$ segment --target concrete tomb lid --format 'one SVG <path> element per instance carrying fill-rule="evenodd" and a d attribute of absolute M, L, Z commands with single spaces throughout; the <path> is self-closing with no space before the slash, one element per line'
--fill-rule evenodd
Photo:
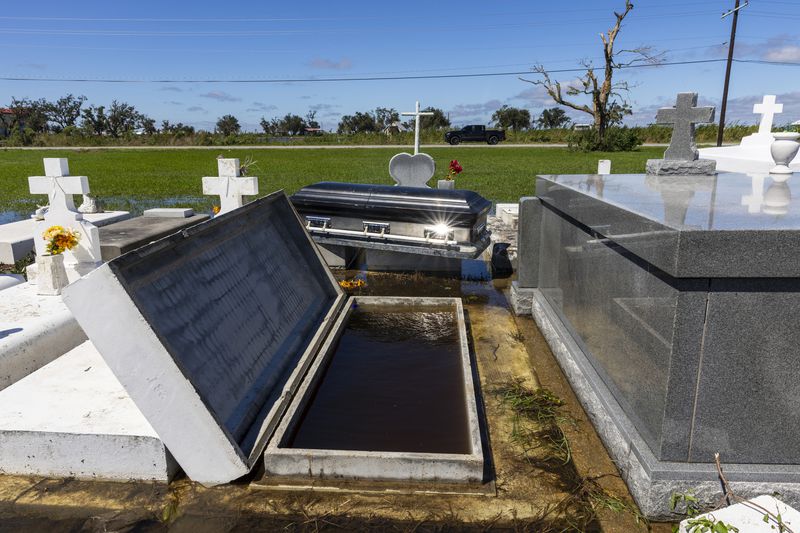
<path fill-rule="evenodd" d="M 181 231 L 116 258 L 70 286 L 63 299 L 126 390 L 189 477 L 204 484 L 225 483 L 248 473 L 266 444 L 345 298 L 283 192 L 277 192 L 223 215 Z"/>

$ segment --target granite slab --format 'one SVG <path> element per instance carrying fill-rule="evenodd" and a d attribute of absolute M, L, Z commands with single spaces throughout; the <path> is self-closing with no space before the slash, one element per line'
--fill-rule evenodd
<path fill-rule="evenodd" d="M 601 241 L 607 238 L 663 273 L 676 278 L 788 278 L 800 276 L 800 261 L 796 261 L 796 251 L 800 246 L 800 200 L 791 196 L 792 183 L 761 176 L 734 173 L 721 173 L 716 176 L 691 177 L 630 175 L 562 175 L 538 176 L 537 195 L 545 207 L 578 224 Z M 755 183 L 763 183 L 770 208 L 751 213 L 745 201 L 752 194 Z"/>
<path fill-rule="evenodd" d="M 210 216 L 203 214 L 196 214 L 188 217 L 166 217 L 146 216 L 129 219 L 107 227 L 100 228 L 99 232 L 101 245 L 102 260 L 108 261 L 120 255 L 183 229 L 207 220 Z"/>

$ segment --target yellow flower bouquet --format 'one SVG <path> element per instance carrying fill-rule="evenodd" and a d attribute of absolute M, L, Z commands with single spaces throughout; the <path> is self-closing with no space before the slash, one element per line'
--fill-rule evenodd
<path fill-rule="evenodd" d="M 54 225 L 47 229 L 42 235 L 44 240 L 48 241 L 46 249 L 48 254 L 53 255 L 58 255 L 77 246 L 80 238 L 80 233 L 69 228 L 65 228 L 58 225 Z"/>

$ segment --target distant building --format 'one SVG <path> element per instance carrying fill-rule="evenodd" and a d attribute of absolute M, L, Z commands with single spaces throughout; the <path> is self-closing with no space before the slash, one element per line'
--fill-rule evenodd
<path fill-rule="evenodd" d="M 15 112 L 11 109 L 7 108 L 0 108 L 0 138 L 6 138 L 10 136 L 12 132 L 12 128 L 15 121 L 16 116 Z"/>

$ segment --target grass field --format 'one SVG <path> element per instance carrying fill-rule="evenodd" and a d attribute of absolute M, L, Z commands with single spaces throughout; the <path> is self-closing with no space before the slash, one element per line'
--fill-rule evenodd
<path fill-rule="evenodd" d="M 335 181 L 386 184 L 394 183 L 388 175 L 388 160 L 400 150 L 394 147 L 377 149 L 297 150 L 253 149 L 187 150 L 63 150 L 29 151 L 9 149 L 0 151 L 0 223 L 28 216 L 37 205 L 45 202 L 46 198 L 30 196 L 26 177 L 43 174 L 42 157 L 68 157 L 72 175 L 88 175 L 92 192 L 104 200 L 107 209 L 125 209 L 137 214 L 148 207 L 174 205 L 187 206 L 203 212 L 208 212 L 215 203 L 214 198 L 202 196 L 201 176 L 217 176 L 215 157 L 219 155 L 254 161 L 249 174 L 259 176 L 259 189 L 263 195 L 281 188 L 290 194 L 305 185 L 321 181 Z M 613 173 L 643 172 L 646 159 L 662 156 L 664 148 L 642 148 L 634 152 L 616 153 L 582 153 L 560 148 L 441 147 L 425 149 L 436 161 L 438 170 L 434 179 L 444 178 L 450 159 L 458 159 L 465 170 L 457 179 L 457 188 L 473 189 L 492 201 L 512 201 L 534 193 L 534 177 L 538 174 L 570 174 L 595 172 L 598 159 L 611 159 Z"/>

